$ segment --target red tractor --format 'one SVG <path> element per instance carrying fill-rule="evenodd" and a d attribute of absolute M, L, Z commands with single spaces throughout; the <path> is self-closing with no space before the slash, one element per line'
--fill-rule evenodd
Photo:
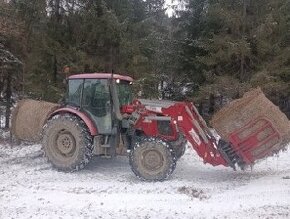
<path fill-rule="evenodd" d="M 138 99 L 134 101 L 131 86 L 133 81 L 130 77 L 113 74 L 94 73 L 88 74 L 73 75 L 68 78 L 68 88 L 64 106 L 58 109 L 51 114 L 44 128 L 43 137 L 43 144 L 45 153 L 51 163 L 59 170 L 70 171 L 81 169 L 87 164 L 93 155 L 99 155 L 105 157 L 112 157 L 125 151 L 129 153 L 129 160 L 132 170 L 140 179 L 148 181 L 161 181 L 169 177 L 174 170 L 178 159 L 183 155 L 188 141 L 204 161 L 215 166 L 220 165 L 229 166 L 235 169 L 237 165 L 243 168 L 246 164 L 251 164 L 255 159 L 239 148 L 239 141 L 227 142 L 216 138 L 206 124 L 194 105 L 189 102 L 180 102 Z M 260 146 L 258 141 L 250 147 L 254 148 Z M 254 139 L 255 135 L 248 137 Z"/>

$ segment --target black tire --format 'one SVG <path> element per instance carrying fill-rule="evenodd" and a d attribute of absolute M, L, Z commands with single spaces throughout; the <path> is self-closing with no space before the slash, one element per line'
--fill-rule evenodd
<path fill-rule="evenodd" d="M 46 156 L 53 166 L 59 170 L 67 172 L 83 169 L 89 161 L 92 156 L 92 138 L 86 126 L 83 121 L 79 118 L 73 115 L 67 114 L 62 115 L 57 115 L 53 117 L 48 122 L 44 128 L 43 137 L 43 148 Z"/>
<path fill-rule="evenodd" d="M 170 142 L 171 145 L 175 152 L 176 156 L 178 160 L 183 156 L 186 150 L 187 142 L 187 140 L 182 136 L 181 135 L 177 141 Z"/>
<path fill-rule="evenodd" d="M 171 175 L 175 168 L 177 159 L 174 151 L 168 143 L 159 139 L 153 138 L 143 138 L 142 140 L 135 143 L 134 148 L 130 152 L 129 159 L 131 168 L 135 175 L 140 179 L 146 181 L 162 181 L 166 179 Z"/>
<path fill-rule="evenodd" d="M 183 156 L 186 150 L 186 142 L 185 144 L 179 145 L 175 147 L 174 148 L 175 153 L 178 160 Z"/>

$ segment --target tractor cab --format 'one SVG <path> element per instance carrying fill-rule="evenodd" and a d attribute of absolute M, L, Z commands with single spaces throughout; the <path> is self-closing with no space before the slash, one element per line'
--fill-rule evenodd
<path fill-rule="evenodd" d="M 95 125 L 97 129 L 98 134 L 108 135 L 112 134 L 114 124 L 116 120 L 120 119 L 120 106 L 131 104 L 133 96 L 132 91 L 132 83 L 133 79 L 131 77 L 114 74 L 104 73 L 93 73 L 91 74 L 82 74 L 70 76 L 68 79 L 68 86 L 65 104 L 70 107 L 75 107 L 86 114 Z"/>

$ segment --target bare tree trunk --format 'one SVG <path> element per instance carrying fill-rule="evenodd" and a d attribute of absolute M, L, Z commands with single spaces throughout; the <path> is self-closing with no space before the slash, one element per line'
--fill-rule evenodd
<path fill-rule="evenodd" d="M 60 0 L 55 0 L 55 14 L 57 22 L 58 24 L 60 21 Z"/>
<path fill-rule="evenodd" d="M 7 128 L 8 130 L 9 126 L 10 119 L 11 109 L 10 111 L 11 105 L 11 98 L 12 94 L 11 83 L 11 73 L 7 73 L 7 81 L 6 98 L 6 111 L 5 128 Z"/>
<path fill-rule="evenodd" d="M 164 85 L 164 80 L 161 80 L 160 83 L 161 95 L 161 99 L 164 99 L 165 98 Z"/>
<path fill-rule="evenodd" d="M 27 65 L 23 64 L 23 67 L 21 71 L 22 75 L 22 85 L 21 83 L 22 89 L 21 90 L 21 94 L 24 95 L 25 91 L 25 76 L 26 66 Z"/>
<path fill-rule="evenodd" d="M 113 47 L 111 43 L 108 47 L 109 47 L 109 52 L 106 57 L 105 60 L 105 65 L 104 67 L 106 72 L 110 73 L 114 73 L 114 69 L 113 68 L 114 64 L 112 63 L 114 63 L 113 54 Z"/>
<path fill-rule="evenodd" d="M 245 42 L 245 36 L 246 20 L 246 5 L 247 7 L 246 1 L 248 0 L 243 0 L 243 13 L 242 18 L 243 16 L 242 32 L 242 40 L 244 44 Z M 244 67 L 245 63 L 245 52 L 243 49 L 241 52 L 240 72 L 240 78 L 243 80 L 245 80 L 246 76 L 245 78 L 245 71 Z"/>
<path fill-rule="evenodd" d="M 53 69 L 53 81 L 56 85 L 57 81 L 57 59 L 55 54 L 53 58 L 54 59 L 53 62 L 54 63 L 53 66 L 54 64 Z"/>
<path fill-rule="evenodd" d="M 4 86 L 4 82 L 1 78 L 0 76 L 0 95 L 3 90 Z"/>

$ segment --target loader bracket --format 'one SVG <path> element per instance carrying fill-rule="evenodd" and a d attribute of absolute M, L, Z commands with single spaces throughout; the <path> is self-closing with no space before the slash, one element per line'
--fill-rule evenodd
<path fill-rule="evenodd" d="M 236 169 L 236 164 L 242 169 L 244 169 L 245 165 L 244 161 L 242 159 L 234 150 L 232 146 L 229 142 L 223 141 L 225 140 L 220 139 L 218 143 L 217 148 L 219 152 L 226 161 L 230 167 L 232 167 L 235 171 Z"/>

